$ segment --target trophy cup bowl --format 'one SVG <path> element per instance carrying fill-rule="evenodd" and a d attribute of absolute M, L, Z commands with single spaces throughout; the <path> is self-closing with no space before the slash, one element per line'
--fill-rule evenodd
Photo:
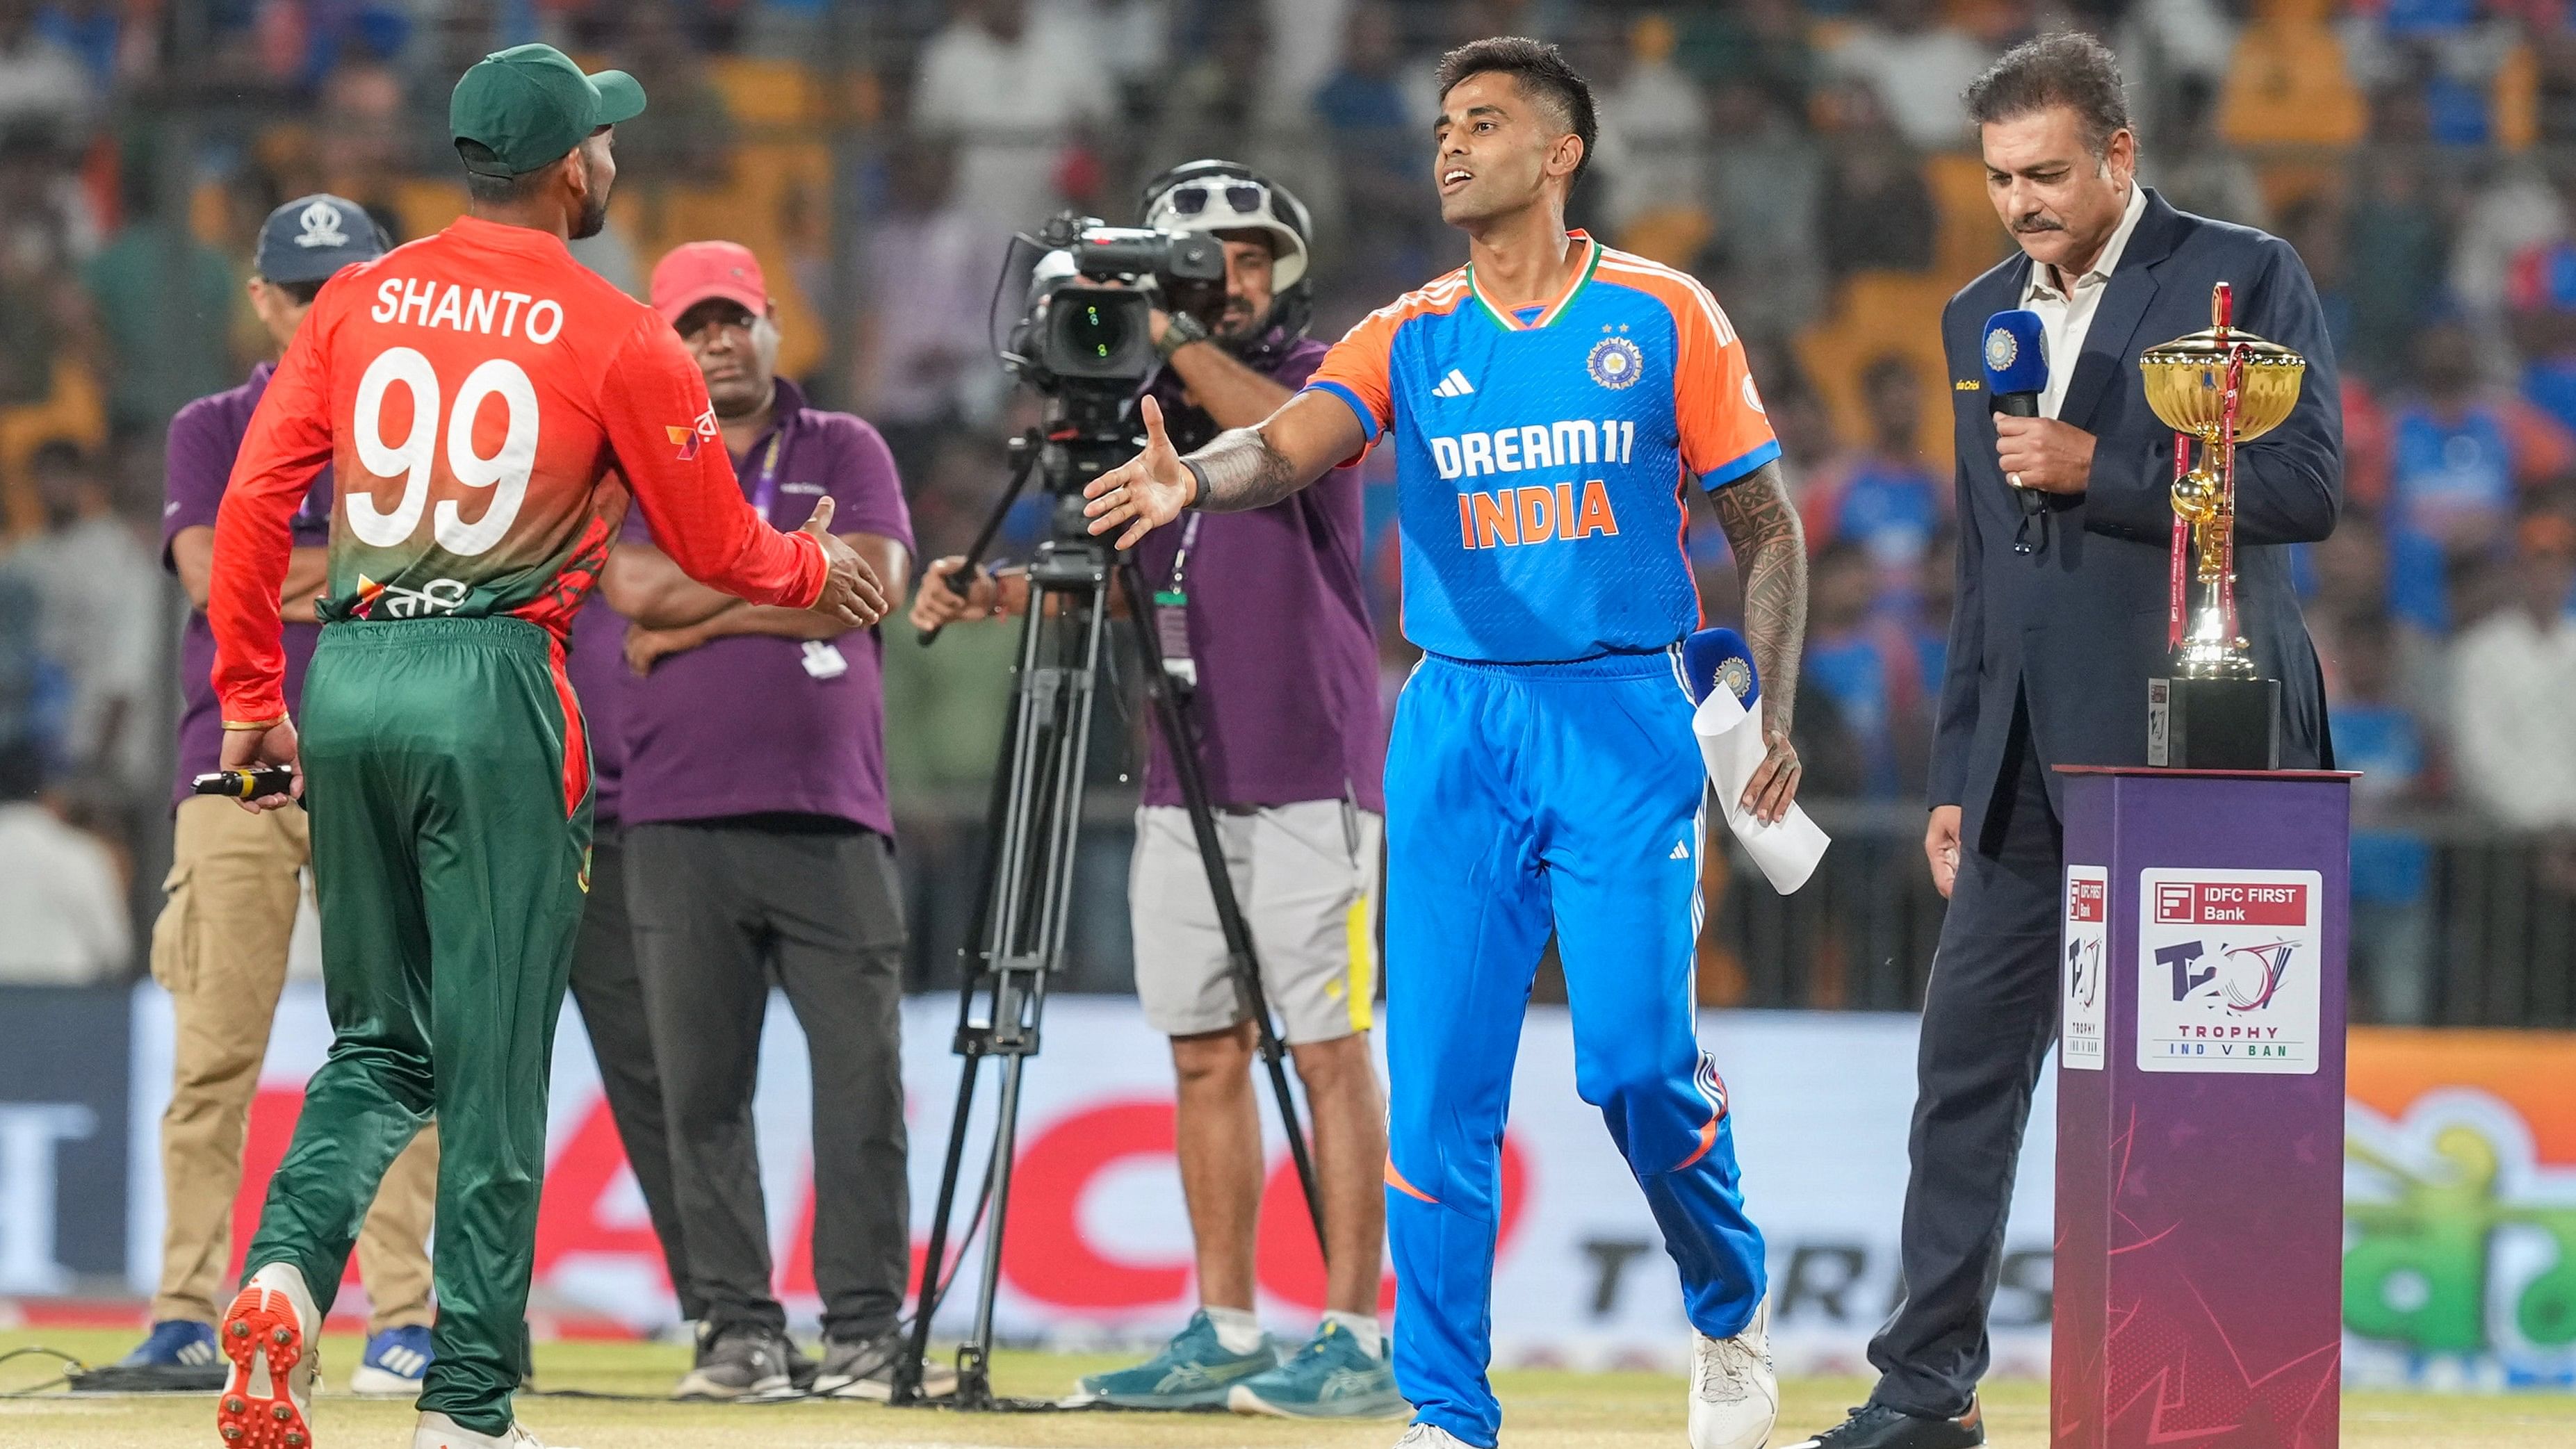
<path fill-rule="evenodd" d="M 2293 411 L 2301 390 L 2306 359 L 2290 349 L 2237 330 L 2213 327 L 2146 350 L 2140 359 L 2148 404 L 2158 419 L 2177 431 L 2191 434 L 2211 449 L 2218 444 L 2223 423 L 2226 381 L 2231 349 L 2245 348 L 2245 363 L 2234 437 L 2241 444 L 2276 428 Z"/>
<path fill-rule="evenodd" d="M 2294 410 L 2302 389 L 2306 359 L 2291 349 L 2231 327 L 2232 291 L 2224 281 L 2213 286 L 2211 327 L 2145 350 L 2139 361 L 2146 399 L 2155 416 L 2176 432 L 2171 504 L 2175 515 L 2169 641 L 2174 651 L 2167 677 L 2150 680 L 2149 764 L 2184 767 L 2275 768 L 2278 760 L 2278 682 L 2263 678 L 2238 630 L 2234 593 L 2235 448 L 2278 427 Z"/>

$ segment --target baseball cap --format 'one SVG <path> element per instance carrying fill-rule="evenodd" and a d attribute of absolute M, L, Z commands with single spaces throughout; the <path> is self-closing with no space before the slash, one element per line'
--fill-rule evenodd
<path fill-rule="evenodd" d="M 769 299 L 759 261 L 748 248 L 728 241 L 702 241 L 680 245 L 664 256 L 654 269 L 650 286 L 651 306 L 675 326 L 683 315 L 701 302 L 718 298 L 735 301 L 757 316 L 768 311 Z"/>
<path fill-rule="evenodd" d="M 600 126 L 624 122 L 645 110 L 646 98 L 640 84 L 623 71 L 609 70 L 586 75 L 557 48 L 532 42 L 489 54 L 466 71 L 451 94 L 451 135 L 456 141 L 474 141 L 494 152 L 494 161 L 466 166 L 480 174 L 508 177 L 535 171 L 561 158 Z"/>
<path fill-rule="evenodd" d="M 260 232 L 253 266 L 258 276 L 275 283 L 298 283 L 323 281 L 345 266 L 373 259 L 389 249 L 389 239 L 361 205 L 336 195 L 317 193 L 288 202 L 269 213 Z"/>

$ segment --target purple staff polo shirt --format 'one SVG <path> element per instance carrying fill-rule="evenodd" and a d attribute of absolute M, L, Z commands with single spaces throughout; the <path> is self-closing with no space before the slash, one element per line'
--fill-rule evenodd
<path fill-rule="evenodd" d="M 1149 534 L 1136 548 L 1140 567 L 1157 591 L 1167 586 L 1193 519 L 1198 526 L 1182 567 L 1204 768 L 1214 805 L 1245 807 L 1347 798 L 1372 811 L 1383 812 L 1383 744 L 1374 634 L 1367 609 L 1363 570 L 1363 484 L 1359 467 L 1345 465 L 1277 504 L 1238 513 L 1190 514 Z M 1146 805 L 1179 806 L 1182 798 L 1158 724 L 1152 730 L 1141 798 Z M 1329 350 L 1322 341 L 1301 338 L 1260 370 L 1292 390 L 1302 386 Z M 1168 411 L 1182 405 L 1178 374 L 1166 371 L 1152 389 Z"/>
<path fill-rule="evenodd" d="M 841 819 L 891 836 L 885 769 L 881 637 L 873 628 L 830 640 L 844 667 L 825 678 L 808 668 L 807 646 L 795 639 L 734 635 L 659 660 L 648 677 L 629 683 L 620 702 L 624 756 L 617 811 L 627 826 L 785 812 Z M 909 516 L 891 455 L 876 429 L 855 416 L 808 407 L 795 384 L 779 379 L 772 427 L 733 463 L 746 495 L 776 528 L 793 529 L 806 522 L 819 496 L 835 499 L 834 531 L 874 533 L 913 547 Z M 641 510 L 630 510 L 623 538 L 651 542 Z"/>
<path fill-rule="evenodd" d="M 609 607 L 602 592 L 595 589 L 575 616 L 570 631 L 566 671 L 581 709 L 590 750 L 593 786 L 593 820 L 598 825 L 618 824 L 625 754 L 623 734 L 625 697 L 637 682 L 625 662 L 623 649 L 626 621 Z"/>
<path fill-rule="evenodd" d="M 164 568 L 176 571 L 170 545 L 179 532 L 193 526 L 213 527 L 241 443 L 273 370 L 273 363 L 260 362 L 242 386 L 191 401 L 173 417 L 168 432 L 162 535 Z M 204 610 L 192 609 L 184 627 L 180 653 L 182 709 L 177 728 L 177 768 L 173 803 L 188 798 L 191 778 L 218 768 L 222 720 L 211 679 L 216 649 Z M 334 491 L 328 464 L 316 477 L 292 523 L 292 542 L 298 546 L 326 546 Z M 319 632 L 319 625 L 288 623 L 283 628 L 286 703 L 294 710 Z"/>

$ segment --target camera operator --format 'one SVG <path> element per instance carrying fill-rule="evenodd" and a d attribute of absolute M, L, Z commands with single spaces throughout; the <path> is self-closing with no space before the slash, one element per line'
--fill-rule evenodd
<path fill-rule="evenodd" d="M 1199 751 L 1229 870 L 1313 1115 L 1317 1183 L 1326 1224 L 1327 1310 L 1315 1336 L 1285 1360 L 1254 1317 L 1256 1219 L 1265 1175 L 1252 1068 L 1257 1036 L 1241 1005 L 1166 739 L 1151 739 L 1130 878 L 1137 984 L 1148 1021 L 1171 1038 L 1179 1090 L 1175 1146 L 1195 1242 L 1201 1312 L 1148 1364 L 1083 1379 L 1083 1396 L 1133 1408 L 1215 1405 L 1302 1417 L 1380 1417 L 1401 1413 L 1377 1318 L 1383 1221 L 1384 1107 L 1368 1044 L 1375 984 L 1374 918 L 1383 810 L 1375 649 L 1363 591 L 1361 478 L 1348 467 L 1285 502 L 1252 512 L 1189 516 L 1149 536 L 1137 552 L 1154 592 L 1167 668 L 1195 693 Z M 1305 382 L 1327 349 L 1306 336 L 1309 221 L 1287 191 L 1234 162 L 1198 161 L 1167 172 L 1146 188 L 1144 225 L 1160 231 L 1211 235 L 1224 245 L 1223 304 L 1149 315 L 1163 370 L 1149 387 L 1178 438 L 1205 439 L 1264 419 Z M 910 615 L 918 628 L 1026 609 L 1025 574 L 979 574 L 963 599 L 942 581 L 963 566 L 954 556 L 930 564 Z"/>

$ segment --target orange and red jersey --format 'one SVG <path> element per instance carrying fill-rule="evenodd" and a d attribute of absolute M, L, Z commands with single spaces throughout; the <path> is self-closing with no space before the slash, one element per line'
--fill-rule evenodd
<path fill-rule="evenodd" d="M 820 594 L 827 566 L 816 542 L 774 530 L 750 508 L 736 479 L 698 368 L 666 320 L 577 263 L 557 236 L 466 217 L 439 233 L 338 273 L 323 288 L 256 409 L 218 516 L 208 615 L 217 640 L 215 684 L 227 722 L 263 722 L 283 716 L 279 597 L 291 544 L 288 526 L 314 472 L 329 462 L 339 483 L 331 520 L 326 620 L 503 615 L 528 619 L 562 638 L 607 557 L 631 491 L 661 547 L 691 576 L 757 603 L 809 606 Z"/>
<path fill-rule="evenodd" d="M 1705 288 L 1686 274 L 1574 234 L 1585 265 L 1555 302 L 1514 312 L 1487 299 L 1468 266 L 1363 319 L 1329 354 L 1306 386 L 1335 395 L 1352 409 L 1371 444 L 1391 431 L 1397 449 L 1405 634 L 1421 648 L 1457 659 L 1514 664 L 1665 648 L 1699 625 L 1699 599 L 1684 543 L 1686 481 L 1716 489 L 1741 479 L 1780 454 L 1735 332 Z"/>

